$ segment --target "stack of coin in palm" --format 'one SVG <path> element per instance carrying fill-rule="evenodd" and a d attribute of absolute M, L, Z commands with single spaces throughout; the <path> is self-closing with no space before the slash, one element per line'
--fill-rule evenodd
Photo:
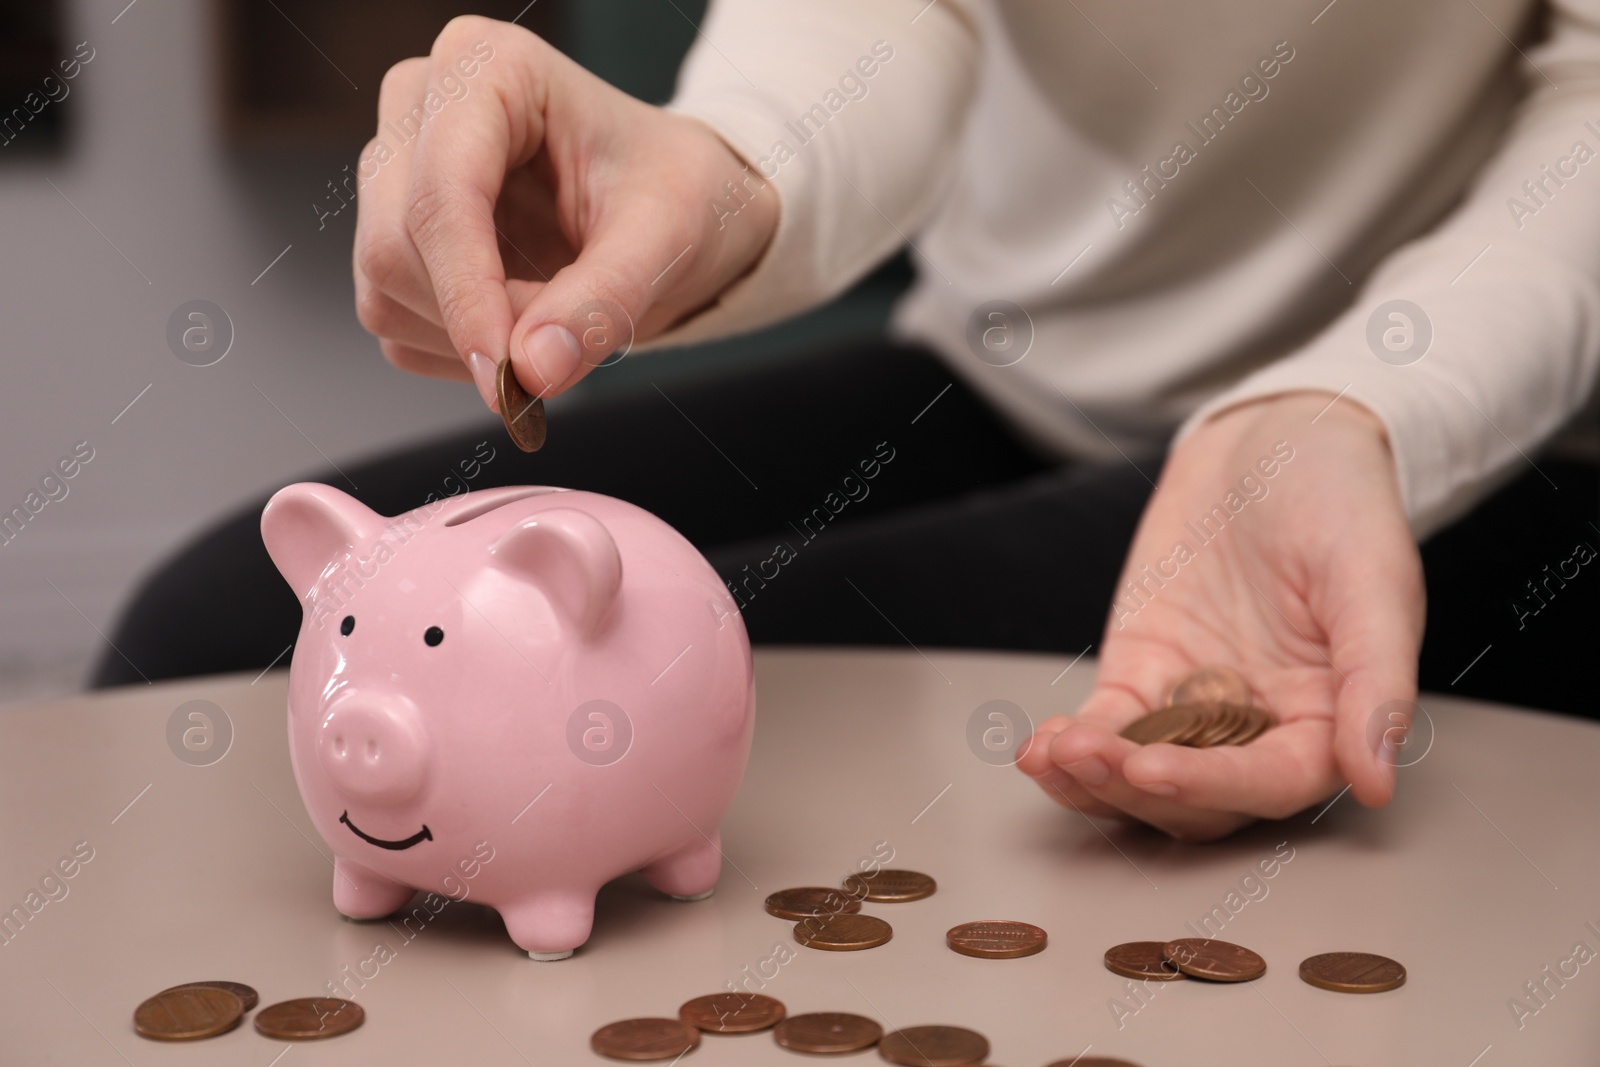
<path fill-rule="evenodd" d="M 1253 704 L 1249 686 L 1239 674 L 1227 667 L 1212 665 L 1193 670 L 1171 691 L 1167 706 L 1152 712 L 1126 726 L 1119 736 L 1139 744 L 1167 743 L 1199 748 L 1227 745 L 1243 745 L 1253 740 L 1277 722 L 1272 713 Z"/>

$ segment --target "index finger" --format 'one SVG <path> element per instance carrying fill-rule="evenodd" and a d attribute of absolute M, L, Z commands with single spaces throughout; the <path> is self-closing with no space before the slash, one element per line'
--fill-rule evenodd
<path fill-rule="evenodd" d="M 520 62 L 517 54 L 539 40 L 525 30 L 473 16 L 452 19 L 436 39 L 423 107 L 431 116 L 417 138 L 405 211 L 407 228 L 428 272 L 449 338 L 462 359 L 475 350 L 498 362 L 505 358 L 513 319 L 493 215 L 506 172 L 536 150 L 544 132 L 528 70 L 538 68 L 538 60 Z"/>

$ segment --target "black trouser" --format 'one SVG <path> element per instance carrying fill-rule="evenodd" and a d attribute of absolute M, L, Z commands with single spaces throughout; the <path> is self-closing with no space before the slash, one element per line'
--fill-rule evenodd
<path fill-rule="evenodd" d="M 321 478 L 388 516 L 419 506 L 428 495 L 515 484 L 549 484 L 601 492 L 634 502 L 667 520 L 703 551 L 732 587 L 754 642 L 1000 648 L 1077 654 L 1099 642 L 1120 565 L 1159 467 L 1159 455 L 1108 465 L 1051 463 L 1028 449 L 999 416 L 925 351 L 881 343 L 833 354 L 757 364 L 722 377 L 584 402 L 551 416 L 550 445 L 532 456 L 514 450 L 497 424 L 429 443 Z M 1600 566 L 1560 619 L 1561 601 L 1550 601 L 1537 642 L 1496 639 L 1512 616 L 1480 576 L 1499 559 L 1509 574 L 1537 576 L 1544 559 L 1529 526 L 1583 533 L 1582 519 L 1594 516 L 1594 470 L 1541 463 L 1545 473 L 1574 483 L 1556 494 L 1533 471 L 1427 547 L 1432 608 L 1423 660 L 1425 686 L 1443 689 L 1487 643 L 1496 645 L 1454 690 L 1572 711 L 1595 703 L 1577 690 L 1576 657 L 1556 671 L 1561 650 L 1578 646 L 1582 621 L 1594 622 Z M 301 609 L 259 541 L 259 502 L 199 537 L 147 578 L 124 614 L 92 681 L 97 685 L 265 667 L 295 639 Z"/>

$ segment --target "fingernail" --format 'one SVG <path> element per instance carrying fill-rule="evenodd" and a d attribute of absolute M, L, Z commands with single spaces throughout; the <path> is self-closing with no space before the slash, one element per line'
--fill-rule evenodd
<path fill-rule="evenodd" d="M 1171 797 L 1176 795 L 1178 790 L 1175 785 L 1163 782 L 1153 782 L 1139 786 L 1141 790 L 1163 797 Z"/>
<path fill-rule="evenodd" d="M 1059 767 L 1051 765 L 1048 769 L 1033 777 L 1039 786 L 1047 790 L 1058 790 L 1072 782 L 1071 777 Z"/>
<path fill-rule="evenodd" d="M 1399 746 L 1407 741 L 1409 726 L 1399 723 L 1381 730 L 1371 739 L 1375 757 L 1379 763 L 1394 767 Z M 1396 715 L 1391 712 L 1388 721 L 1393 722 Z"/>
<path fill-rule="evenodd" d="M 577 339 L 569 330 L 557 324 L 551 323 L 537 328 L 525 340 L 524 349 L 533 370 L 544 384 L 539 395 L 547 396 L 568 380 L 578 368 L 581 352 Z"/>
<path fill-rule="evenodd" d="M 491 410 L 497 411 L 497 363 L 482 352 L 473 351 L 468 354 L 468 367 L 482 399 Z"/>
<path fill-rule="evenodd" d="M 1111 778 L 1111 772 L 1107 764 L 1100 758 L 1092 756 L 1067 765 L 1065 768 L 1073 777 L 1087 785 L 1096 786 L 1105 784 Z"/>

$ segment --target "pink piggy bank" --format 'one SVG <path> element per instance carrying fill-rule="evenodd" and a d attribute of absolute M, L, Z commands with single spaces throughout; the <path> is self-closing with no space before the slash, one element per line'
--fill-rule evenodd
<path fill-rule="evenodd" d="M 384 917 L 408 903 L 416 889 L 472 896 L 500 911 L 512 939 L 536 960 L 563 959 L 590 937 L 596 893 L 606 881 L 638 869 L 656 889 L 682 900 L 709 896 L 720 873 L 719 825 L 744 773 L 753 727 L 754 695 L 750 643 L 730 595 L 708 562 L 670 526 L 638 507 L 604 495 L 550 488 L 509 487 L 445 498 L 389 520 L 326 484 L 302 483 L 274 494 L 261 516 L 265 546 L 306 609 L 289 677 L 289 738 L 294 773 L 309 815 L 335 854 L 333 904 L 350 918 Z"/>

